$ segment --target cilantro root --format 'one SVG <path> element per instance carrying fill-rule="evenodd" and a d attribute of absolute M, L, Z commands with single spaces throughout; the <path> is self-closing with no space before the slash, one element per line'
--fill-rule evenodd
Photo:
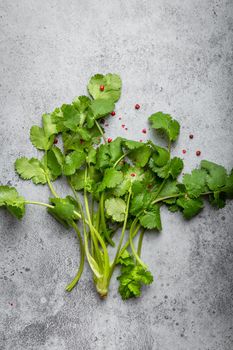
<path fill-rule="evenodd" d="M 21 179 L 30 180 L 36 185 L 47 185 L 52 193 L 47 203 L 29 200 L 19 195 L 15 188 L 8 186 L 0 186 L 0 205 L 20 220 L 24 216 L 26 205 L 38 205 L 47 209 L 48 213 L 66 229 L 73 229 L 76 234 L 80 252 L 80 262 L 76 274 L 65 289 L 69 292 L 80 282 L 86 260 L 91 270 L 97 291 L 102 298 L 107 297 L 112 276 L 116 268 L 120 267 L 118 291 L 123 299 L 140 296 L 143 287 L 153 282 L 153 277 L 141 255 L 143 238 L 148 230 L 162 230 L 160 211 L 162 205 L 172 212 L 181 212 L 188 221 L 203 209 L 206 199 L 217 209 L 224 207 L 227 199 L 233 199 L 233 169 L 229 174 L 223 166 L 202 159 L 198 168 L 180 178 L 183 168 L 183 160 L 177 157 L 172 157 L 171 150 L 173 142 L 177 140 L 180 130 L 180 124 L 168 114 L 161 112 L 154 113 L 149 117 L 150 127 L 167 141 L 167 147 L 162 147 L 149 140 L 145 142 L 130 140 L 120 137 L 113 139 L 105 135 L 102 121 L 109 116 L 115 116 L 115 104 L 120 98 L 122 85 L 120 77 L 115 74 L 96 74 L 90 80 L 87 87 L 90 96 L 77 96 L 71 104 L 64 104 L 52 112 L 42 115 L 42 126 L 31 126 L 30 139 L 34 147 L 43 152 L 40 159 L 23 157 L 16 160 L 15 169 Z M 66 177 L 69 194 L 62 198 L 53 183 L 62 176 Z M 109 258 L 109 246 L 115 251 L 113 261 Z M 57 147 L 59 134 L 60 136 L 63 144 L 63 148 Z M 140 104 L 135 104 L 135 110 L 140 109 Z M 148 129 L 144 128 L 141 133 L 146 134 Z M 195 155 L 200 156 L 202 152 L 198 150 Z M 120 237 L 114 234 L 120 229 Z M 127 129 L 123 123 L 122 128 Z M 190 133 L 189 138 L 194 138 Z"/>

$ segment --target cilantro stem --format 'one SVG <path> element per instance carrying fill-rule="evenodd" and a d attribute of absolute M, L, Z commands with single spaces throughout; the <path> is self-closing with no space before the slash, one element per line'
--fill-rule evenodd
<path fill-rule="evenodd" d="M 127 156 L 130 152 L 127 152 L 125 153 L 114 163 L 113 168 L 115 168 L 121 160 Z"/>
<path fill-rule="evenodd" d="M 31 204 L 38 205 L 46 207 L 53 209 L 55 207 L 51 205 L 49 205 L 49 204 L 37 201 L 26 201 L 23 203 L 27 204 Z"/>
<path fill-rule="evenodd" d="M 85 206 L 87 217 L 88 227 L 89 225 L 91 237 L 93 241 L 96 254 L 97 259 L 99 263 L 102 263 L 102 260 L 99 249 L 98 244 L 95 233 L 94 233 L 92 224 L 90 214 L 88 200 L 86 192 L 86 189 L 84 189 L 84 198 Z"/>
<path fill-rule="evenodd" d="M 129 189 L 129 193 L 128 195 L 126 208 L 124 222 L 120 238 L 115 257 L 110 269 L 109 280 L 110 282 L 110 279 L 114 270 L 116 264 L 119 257 L 120 250 L 121 248 L 125 233 L 127 223 L 129 208 L 130 201 L 131 195 L 131 188 Z"/>
<path fill-rule="evenodd" d="M 120 252 L 119 257 L 123 254 L 123 252 L 127 249 L 130 244 L 129 238 L 122 248 Z M 134 230 L 132 234 L 132 238 L 134 238 L 137 234 L 141 226 L 140 225 L 139 223 L 138 225 L 135 230 Z"/>
<path fill-rule="evenodd" d="M 48 176 L 46 176 L 47 182 L 51 192 L 52 193 L 54 197 L 58 198 L 59 197 L 54 188 Z"/>
<path fill-rule="evenodd" d="M 145 229 L 142 229 L 142 230 L 139 237 L 138 244 L 137 253 L 140 258 L 141 255 L 142 243 L 144 235 Z"/>
<path fill-rule="evenodd" d="M 91 221 L 90 213 L 89 208 L 87 195 L 85 186 L 84 189 L 84 199 L 86 210 L 87 218 L 89 223 L 90 233 L 91 233 L 94 245 L 98 259 L 99 263 L 103 263 L 103 260 L 100 254 L 100 250 L 97 242 L 96 239 L 97 238 L 103 250 L 104 258 L 104 274 L 107 275 L 108 275 L 109 267 L 109 258 L 107 249 L 103 239 L 102 238 L 98 232 L 94 227 Z M 85 172 L 85 184 L 86 182 L 88 169 L 86 167 Z"/>
<path fill-rule="evenodd" d="M 145 269 L 147 270 L 148 268 L 141 259 L 134 246 L 132 235 L 132 230 L 130 229 L 129 235 L 130 245 L 132 252 L 135 258 L 139 265 L 140 265 Z M 141 250 L 142 240 L 143 236 L 142 236 L 139 248 L 140 248 L 140 252 Z"/>
<path fill-rule="evenodd" d="M 107 140 L 105 136 L 101 127 L 97 121 L 96 119 L 95 122 L 95 123 L 101 134 L 103 138 L 105 144 L 106 142 L 107 144 Z"/>
<path fill-rule="evenodd" d="M 100 213 L 101 225 L 103 230 L 104 236 L 109 244 L 114 247 L 115 245 L 115 244 L 111 238 L 109 236 L 108 231 L 106 225 L 104 209 L 104 192 L 102 192 L 100 200 Z"/>
<path fill-rule="evenodd" d="M 70 292 L 76 285 L 78 282 L 82 274 L 84 266 L 85 256 L 85 251 L 83 242 L 80 231 L 79 230 L 76 224 L 73 221 L 72 225 L 74 229 L 75 230 L 79 241 L 80 249 L 80 263 L 78 271 L 75 277 L 70 284 L 66 287 L 66 291 Z"/>

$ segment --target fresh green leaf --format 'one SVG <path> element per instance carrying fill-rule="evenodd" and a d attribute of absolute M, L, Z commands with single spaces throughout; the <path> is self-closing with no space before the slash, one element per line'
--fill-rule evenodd
<path fill-rule="evenodd" d="M 99 187 L 99 191 L 103 191 L 106 188 L 112 188 L 116 187 L 119 183 L 121 183 L 123 179 L 123 175 L 121 171 L 117 171 L 117 170 L 113 168 L 109 168 L 105 170 L 103 179 Z"/>
<path fill-rule="evenodd" d="M 65 160 L 63 170 L 65 176 L 74 174 L 77 169 L 78 169 L 84 164 L 86 156 L 85 156 L 84 152 L 80 150 L 79 152 L 78 150 L 70 153 L 65 157 Z"/>
<path fill-rule="evenodd" d="M 41 162 L 38 159 L 34 158 L 29 159 L 25 157 L 24 157 L 17 159 L 15 163 L 15 169 L 22 179 L 27 180 L 32 179 L 33 183 L 36 184 L 44 184 L 47 182 L 46 173 L 45 169 Z"/>
<path fill-rule="evenodd" d="M 201 169 L 203 169 L 207 171 L 206 180 L 207 184 L 210 190 L 217 191 L 222 187 L 226 185 L 227 179 L 226 169 L 222 166 L 219 165 L 212 162 L 206 161 L 207 160 L 202 160 L 201 163 Z"/>
<path fill-rule="evenodd" d="M 40 150 L 46 150 L 50 149 L 53 144 L 54 138 L 54 136 L 47 136 L 44 131 L 44 129 L 39 127 L 40 126 L 32 126 L 30 130 L 30 139 L 34 147 L 35 147 Z"/>
<path fill-rule="evenodd" d="M 153 170 L 153 166 L 159 167 L 163 167 L 164 166 L 169 162 L 170 156 L 168 150 L 162 147 L 155 145 L 151 142 L 148 144 L 151 144 L 153 148 L 154 151 L 150 160 L 150 166 Z"/>
<path fill-rule="evenodd" d="M 89 83 L 88 86 L 88 90 L 91 96 L 95 99 L 110 99 L 114 101 L 115 102 L 120 98 L 122 85 L 120 76 L 119 75 L 113 74 L 102 75 L 100 74 L 96 74 L 91 78 Z M 104 87 L 104 91 L 100 91 L 100 86 L 103 85 Z"/>
<path fill-rule="evenodd" d="M 124 251 L 120 256 L 118 259 L 118 264 L 126 266 L 134 266 L 135 264 L 133 257 L 131 256 L 127 250 L 124 250 Z"/>
<path fill-rule="evenodd" d="M 139 217 L 140 223 L 144 228 L 151 229 L 156 229 L 161 230 L 162 228 L 161 224 L 160 211 L 160 207 L 157 205 L 153 205 L 153 207 L 150 211 L 146 211 L 141 215 Z"/>
<path fill-rule="evenodd" d="M 59 130 L 52 115 L 50 114 L 44 114 L 42 117 L 43 123 L 43 127 L 45 135 L 49 138 L 49 137 L 58 133 L 59 131 Z"/>
<path fill-rule="evenodd" d="M 85 96 L 78 96 L 80 97 L 76 97 L 73 102 L 73 106 L 77 109 L 80 114 L 80 120 L 79 122 L 80 126 L 83 126 L 87 118 L 87 116 L 89 113 L 89 107 L 91 103 L 91 99 L 89 97 Z"/>
<path fill-rule="evenodd" d="M 125 217 L 126 208 L 126 204 L 123 199 L 119 198 L 115 198 L 114 197 L 107 199 L 105 202 L 105 208 L 108 216 L 109 215 L 113 220 L 114 221 L 119 222 L 123 222 Z"/>
<path fill-rule="evenodd" d="M 64 224 L 69 226 L 71 225 L 73 220 L 76 220 L 80 218 L 80 216 L 78 212 L 78 206 L 75 201 L 71 196 L 67 196 L 66 198 L 50 198 L 50 202 L 54 205 L 54 208 L 48 208 L 48 212 L 52 215 L 60 222 Z"/>
<path fill-rule="evenodd" d="M 138 265 L 131 265 L 125 266 L 123 265 L 121 269 L 121 275 L 116 278 L 120 281 L 119 290 L 118 288 L 119 292 L 120 293 L 123 300 L 130 299 L 128 298 L 135 297 L 139 297 L 141 294 L 141 289 L 143 285 L 148 285 L 152 283 L 153 281 L 153 277 L 150 272 L 150 271 L 145 270 L 142 266 Z"/>
<path fill-rule="evenodd" d="M 64 120 L 63 121 L 63 125 L 68 129 L 74 131 L 76 131 L 78 126 L 80 122 L 80 118 L 81 118 L 79 111 L 72 105 L 64 104 L 61 109 L 63 113 Z"/>
<path fill-rule="evenodd" d="M 200 194 L 205 192 L 206 190 L 206 178 L 207 174 L 205 170 L 199 169 L 195 169 L 190 173 L 192 174 L 185 174 L 183 177 L 183 182 L 190 197 L 194 198 L 198 198 L 200 195 Z"/>
<path fill-rule="evenodd" d="M 179 176 L 183 169 L 183 160 L 181 158 L 175 157 L 171 159 L 170 164 L 169 171 L 169 175 L 171 175 L 173 179 L 175 179 Z"/>
<path fill-rule="evenodd" d="M 109 167 L 110 163 L 110 153 L 108 144 L 101 144 L 97 151 L 96 166 L 97 169 L 100 169 Z"/>
<path fill-rule="evenodd" d="M 25 200 L 21 195 L 20 197 L 17 191 L 14 187 L 6 186 L 0 186 L 0 207 L 4 207 L 13 215 L 19 219 L 20 219 L 24 216 L 25 210 Z"/>
<path fill-rule="evenodd" d="M 165 133 L 170 141 L 175 141 L 179 135 L 180 127 L 179 123 L 175 120 L 168 114 L 164 114 L 163 112 L 158 112 L 154 114 L 153 114 L 149 117 L 149 121 L 151 122 L 153 128 L 162 132 Z"/>
<path fill-rule="evenodd" d="M 102 99 L 96 99 L 91 102 L 90 108 L 92 112 L 95 119 L 98 119 L 107 115 L 113 111 L 115 107 L 113 100 L 109 99 L 104 100 Z"/>
<path fill-rule="evenodd" d="M 194 199 L 186 197 L 182 197 L 177 200 L 177 205 L 183 209 L 183 214 L 186 219 L 190 219 L 201 211 L 204 206 L 203 200 L 199 198 L 198 199 Z"/>
<path fill-rule="evenodd" d="M 145 145 L 142 146 L 142 147 L 135 149 L 128 154 L 128 157 L 134 162 L 136 166 L 143 167 L 146 165 L 149 159 L 151 154 L 151 150 L 149 146 Z"/>
<path fill-rule="evenodd" d="M 131 140 L 123 139 L 123 143 L 126 148 L 130 150 L 133 150 L 138 149 L 145 146 L 142 142 L 135 141 Z"/>
<path fill-rule="evenodd" d="M 47 165 L 52 175 L 56 177 L 61 175 L 62 173 L 63 166 L 64 160 L 64 156 L 60 149 L 59 148 L 54 146 L 47 152 Z"/>
<path fill-rule="evenodd" d="M 118 137 L 116 139 L 112 141 L 109 145 L 109 152 L 112 164 L 113 163 L 114 163 L 123 155 L 122 146 L 122 138 Z"/>

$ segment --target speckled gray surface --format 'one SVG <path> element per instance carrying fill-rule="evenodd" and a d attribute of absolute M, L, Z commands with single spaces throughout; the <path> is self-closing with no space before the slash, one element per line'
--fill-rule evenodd
<path fill-rule="evenodd" d="M 123 80 L 123 95 L 117 106 L 117 114 L 128 127 L 127 136 L 146 139 L 140 131 L 147 125 L 146 118 L 153 112 L 162 110 L 173 114 L 182 124 L 181 135 L 173 154 L 181 155 L 181 149 L 186 149 L 185 159 L 187 172 L 204 158 L 221 163 L 229 169 L 233 166 L 232 71 L 233 0 L 175 0 L 139 1 L 41 0 L 1 0 L 0 65 L 1 73 L 0 92 L 0 140 L 1 144 L 0 171 L 0 182 L 15 185 L 22 194 L 32 199 L 45 200 L 49 193 L 46 187 L 37 187 L 22 181 L 14 173 L 13 162 L 19 155 L 37 156 L 39 152 L 30 145 L 28 136 L 30 125 L 39 124 L 41 114 L 72 100 L 75 95 L 83 94 L 89 77 L 94 73 L 119 72 Z M 140 299 L 123 302 L 116 292 L 117 283 L 114 277 L 109 297 L 106 301 L 99 300 L 92 285 L 90 272 L 87 268 L 78 287 L 70 294 L 65 293 L 64 287 L 74 274 L 80 254 L 73 232 L 66 232 L 42 209 L 29 207 L 23 221 L 18 222 L 4 212 L 0 211 L 0 350 L 71 350 L 75 349 L 180 350 L 231 350 L 233 346 L 233 299 L 233 254 L 232 239 L 233 203 L 218 212 L 207 206 L 200 216 L 187 223 L 179 216 L 162 210 L 163 232 L 159 235 L 152 233 L 146 235 L 143 252 L 144 259 L 150 266 L 155 278 L 153 285 L 145 291 Z M 109 136 L 125 135 L 118 118 L 111 118 L 107 132 Z M 143 107 L 136 113 L 133 107 L 138 102 Z M 202 151 L 200 159 L 195 156 L 196 148 Z M 65 194 L 65 186 L 60 182 L 59 191 Z M 188 137 L 190 131 L 195 135 L 191 142 Z"/>

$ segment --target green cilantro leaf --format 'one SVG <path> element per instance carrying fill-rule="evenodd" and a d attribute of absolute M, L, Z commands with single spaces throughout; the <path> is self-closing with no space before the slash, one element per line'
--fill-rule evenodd
<path fill-rule="evenodd" d="M 170 141 L 175 141 L 179 135 L 180 127 L 179 123 L 175 120 L 168 114 L 164 114 L 163 112 L 158 112 L 154 114 L 153 114 L 149 117 L 149 121 L 151 122 L 153 128 L 162 132 L 165 133 Z"/>
<path fill-rule="evenodd" d="M 109 168 L 105 170 L 103 179 L 99 187 L 99 191 L 103 191 L 106 188 L 112 188 L 116 187 L 119 183 L 121 183 L 123 179 L 123 175 L 121 171 L 117 171 L 117 170 L 113 168 Z"/>
<path fill-rule="evenodd" d="M 75 200 L 70 196 L 66 196 L 66 198 L 50 198 L 50 202 L 54 205 L 54 208 L 48 208 L 48 212 L 57 220 L 65 226 L 71 226 L 73 220 L 77 220 L 80 216 L 74 213 L 75 210 L 78 214 L 78 206 Z"/>
<path fill-rule="evenodd" d="M 74 131 L 76 131 L 81 119 L 79 111 L 72 105 L 64 104 L 61 108 L 61 109 L 63 113 L 64 120 L 63 121 L 63 125 L 68 129 Z"/>
<path fill-rule="evenodd" d="M 222 166 L 219 165 L 212 162 L 206 161 L 207 160 L 202 160 L 201 163 L 201 169 L 203 169 L 207 171 L 206 180 L 207 184 L 210 190 L 217 191 L 222 187 L 226 185 L 227 179 L 226 169 Z"/>
<path fill-rule="evenodd" d="M 80 118 L 79 125 L 82 127 L 87 119 L 87 115 L 89 114 L 89 107 L 91 103 L 91 99 L 89 97 L 85 96 L 78 96 L 80 97 L 76 97 L 73 102 L 73 106 L 78 110 L 80 114 Z"/>
<path fill-rule="evenodd" d="M 143 167 L 147 164 L 151 154 L 151 149 L 149 146 L 145 145 L 141 146 L 143 147 L 137 148 L 131 151 L 128 155 L 129 158 L 134 162 L 136 166 Z"/>
<path fill-rule="evenodd" d="M 17 159 L 15 163 L 15 169 L 22 179 L 27 180 L 32 179 L 33 183 L 36 184 L 44 184 L 47 182 L 46 173 L 45 169 L 43 165 L 38 159 L 34 158 L 29 159 L 25 157 L 24 157 Z"/>
<path fill-rule="evenodd" d="M 177 200 L 177 205 L 183 209 L 183 214 L 186 219 L 190 219 L 201 211 L 204 206 L 203 200 L 199 198 L 198 199 L 194 199 L 186 197 L 182 197 Z"/>
<path fill-rule="evenodd" d="M 47 152 L 47 165 L 52 175 L 56 177 L 61 175 L 62 173 L 63 166 L 64 160 L 64 156 L 60 149 L 58 147 L 54 146 Z"/>
<path fill-rule="evenodd" d="M 166 165 L 170 158 L 170 154 L 169 154 L 168 150 L 162 147 L 155 145 L 150 141 L 149 144 L 152 145 L 154 151 L 151 157 L 150 162 L 150 166 L 153 170 L 153 166 L 160 167 L 162 167 Z"/>
<path fill-rule="evenodd" d="M 162 228 L 161 223 L 160 212 L 160 208 L 158 205 L 154 205 L 152 209 L 151 207 L 151 210 L 146 211 L 141 215 L 139 217 L 140 224 L 145 228 L 150 229 L 156 229 L 161 230 Z"/>
<path fill-rule="evenodd" d="M 123 265 L 121 269 L 121 275 L 116 278 L 120 281 L 119 290 L 118 288 L 119 292 L 120 293 L 123 300 L 130 299 L 128 298 L 135 297 L 139 297 L 141 294 L 141 289 L 143 285 L 148 285 L 152 283 L 153 281 L 153 277 L 150 272 L 150 271 L 145 270 L 142 266 L 138 265 L 133 265 L 129 264 L 131 265 L 125 266 Z"/>
<path fill-rule="evenodd" d="M 199 169 L 194 169 L 191 174 L 185 174 L 183 177 L 183 184 L 185 185 L 187 192 L 191 198 L 197 198 L 201 195 L 200 194 L 205 192 L 206 190 L 206 178 L 207 174 L 205 170 Z"/>
<path fill-rule="evenodd" d="M 32 126 L 30 130 L 30 139 L 34 147 L 35 147 L 40 150 L 48 150 L 53 145 L 54 137 L 55 136 L 47 136 L 44 131 L 44 129 L 39 127 L 40 126 Z"/>
<path fill-rule="evenodd" d="M 124 146 L 128 149 L 131 150 L 139 149 L 140 148 L 144 146 L 145 145 L 141 142 L 131 140 L 123 139 L 122 138 Z"/>
<path fill-rule="evenodd" d="M 108 199 L 106 199 L 105 204 L 105 208 L 108 216 L 110 216 L 113 220 L 114 221 L 119 222 L 123 222 L 125 217 L 126 208 L 126 204 L 124 200 L 120 198 L 116 198 L 112 197 Z"/>
<path fill-rule="evenodd" d="M 182 159 L 178 158 L 179 157 L 174 157 L 174 158 L 167 162 L 164 166 L 160 167 L 161 166 L 156 166 L 151 157 L 149 165 L 152 170 L 153 171 L 161 178 L 167 178 L 170 176 L 174 179 L 176 179 L 182 171 L 183 169 L 183 163 Z"/>
<path fill-rule="evenodd" d="M 114 163 L 123 155 L 122 146 L 122 138 L 118 137 L 116 139 L 112 141 L 109 145 L 109 152 L 112 164 L 113 163 Z"/>
<path fill-rule="evenodd" d="M 115 74 L 109 74 L 105 75 L 97 74 L 90 79 L 88 86 L 88 90 L 91 96 L 95 99 L 110 99 L 115 102 L 120 98 L 122 84 L 120 76 L 119 76 Z M 104 90 L 102 92 L 100 89 L 100 85 L 104 86 Z"/>
<path fill-rule="evenodd" d="M 95 119 L 98 119 L 107 115 L 113 111 L 115 107 L 113 100 L 109 99 L 104 100 L 100 99 L 96 99 L 91 102 L 90 108 L 92 112 Z"/>
<path fill-rule="evenodd" d="M 70 175 L 74 174 L 77 169 L 78 169 L 84 164 L 86 157 L 83 151 L 79 150 L 81 151 L 76 150 L 68 154 L 65 158 L 65 160 L 63 168 L 64 175 Z"/>
<path fill-rule="evenodd" d="M 43 127 L 45 135 L 49 138 L 51 138 L 49 137 L 56 134 L 60 131 L 59 130 L 52 115 L 50 114 L 44 114 L 42 117 L 43 123 Z"/>
<path fill-rule="evenodd" d="M 117 263 L 121 265 L 128 266 L 134 266 L 135 264 L 133 257 L 131 256 L 127 249 L 123 251 L 123 252 L 118 259 L 118 262 Z"/>
<path fill-rule="evenodd" d="M 19 219 L 20 219 L 24 216 L 25 210 L 25 200 L 21 195 L 20 197 L 17 191 L 14 187 L 6 186 L 0 186 L 0 207 L 6 207 L 7 210 L 13 215 Z"/>
<path fill-rule="evenodd" d="M 110 161 L 110 153 L 108 144 L 101 144 L 97 151 L 96 166 L 97 169 L 105 168 L 109 167 Z"/>

